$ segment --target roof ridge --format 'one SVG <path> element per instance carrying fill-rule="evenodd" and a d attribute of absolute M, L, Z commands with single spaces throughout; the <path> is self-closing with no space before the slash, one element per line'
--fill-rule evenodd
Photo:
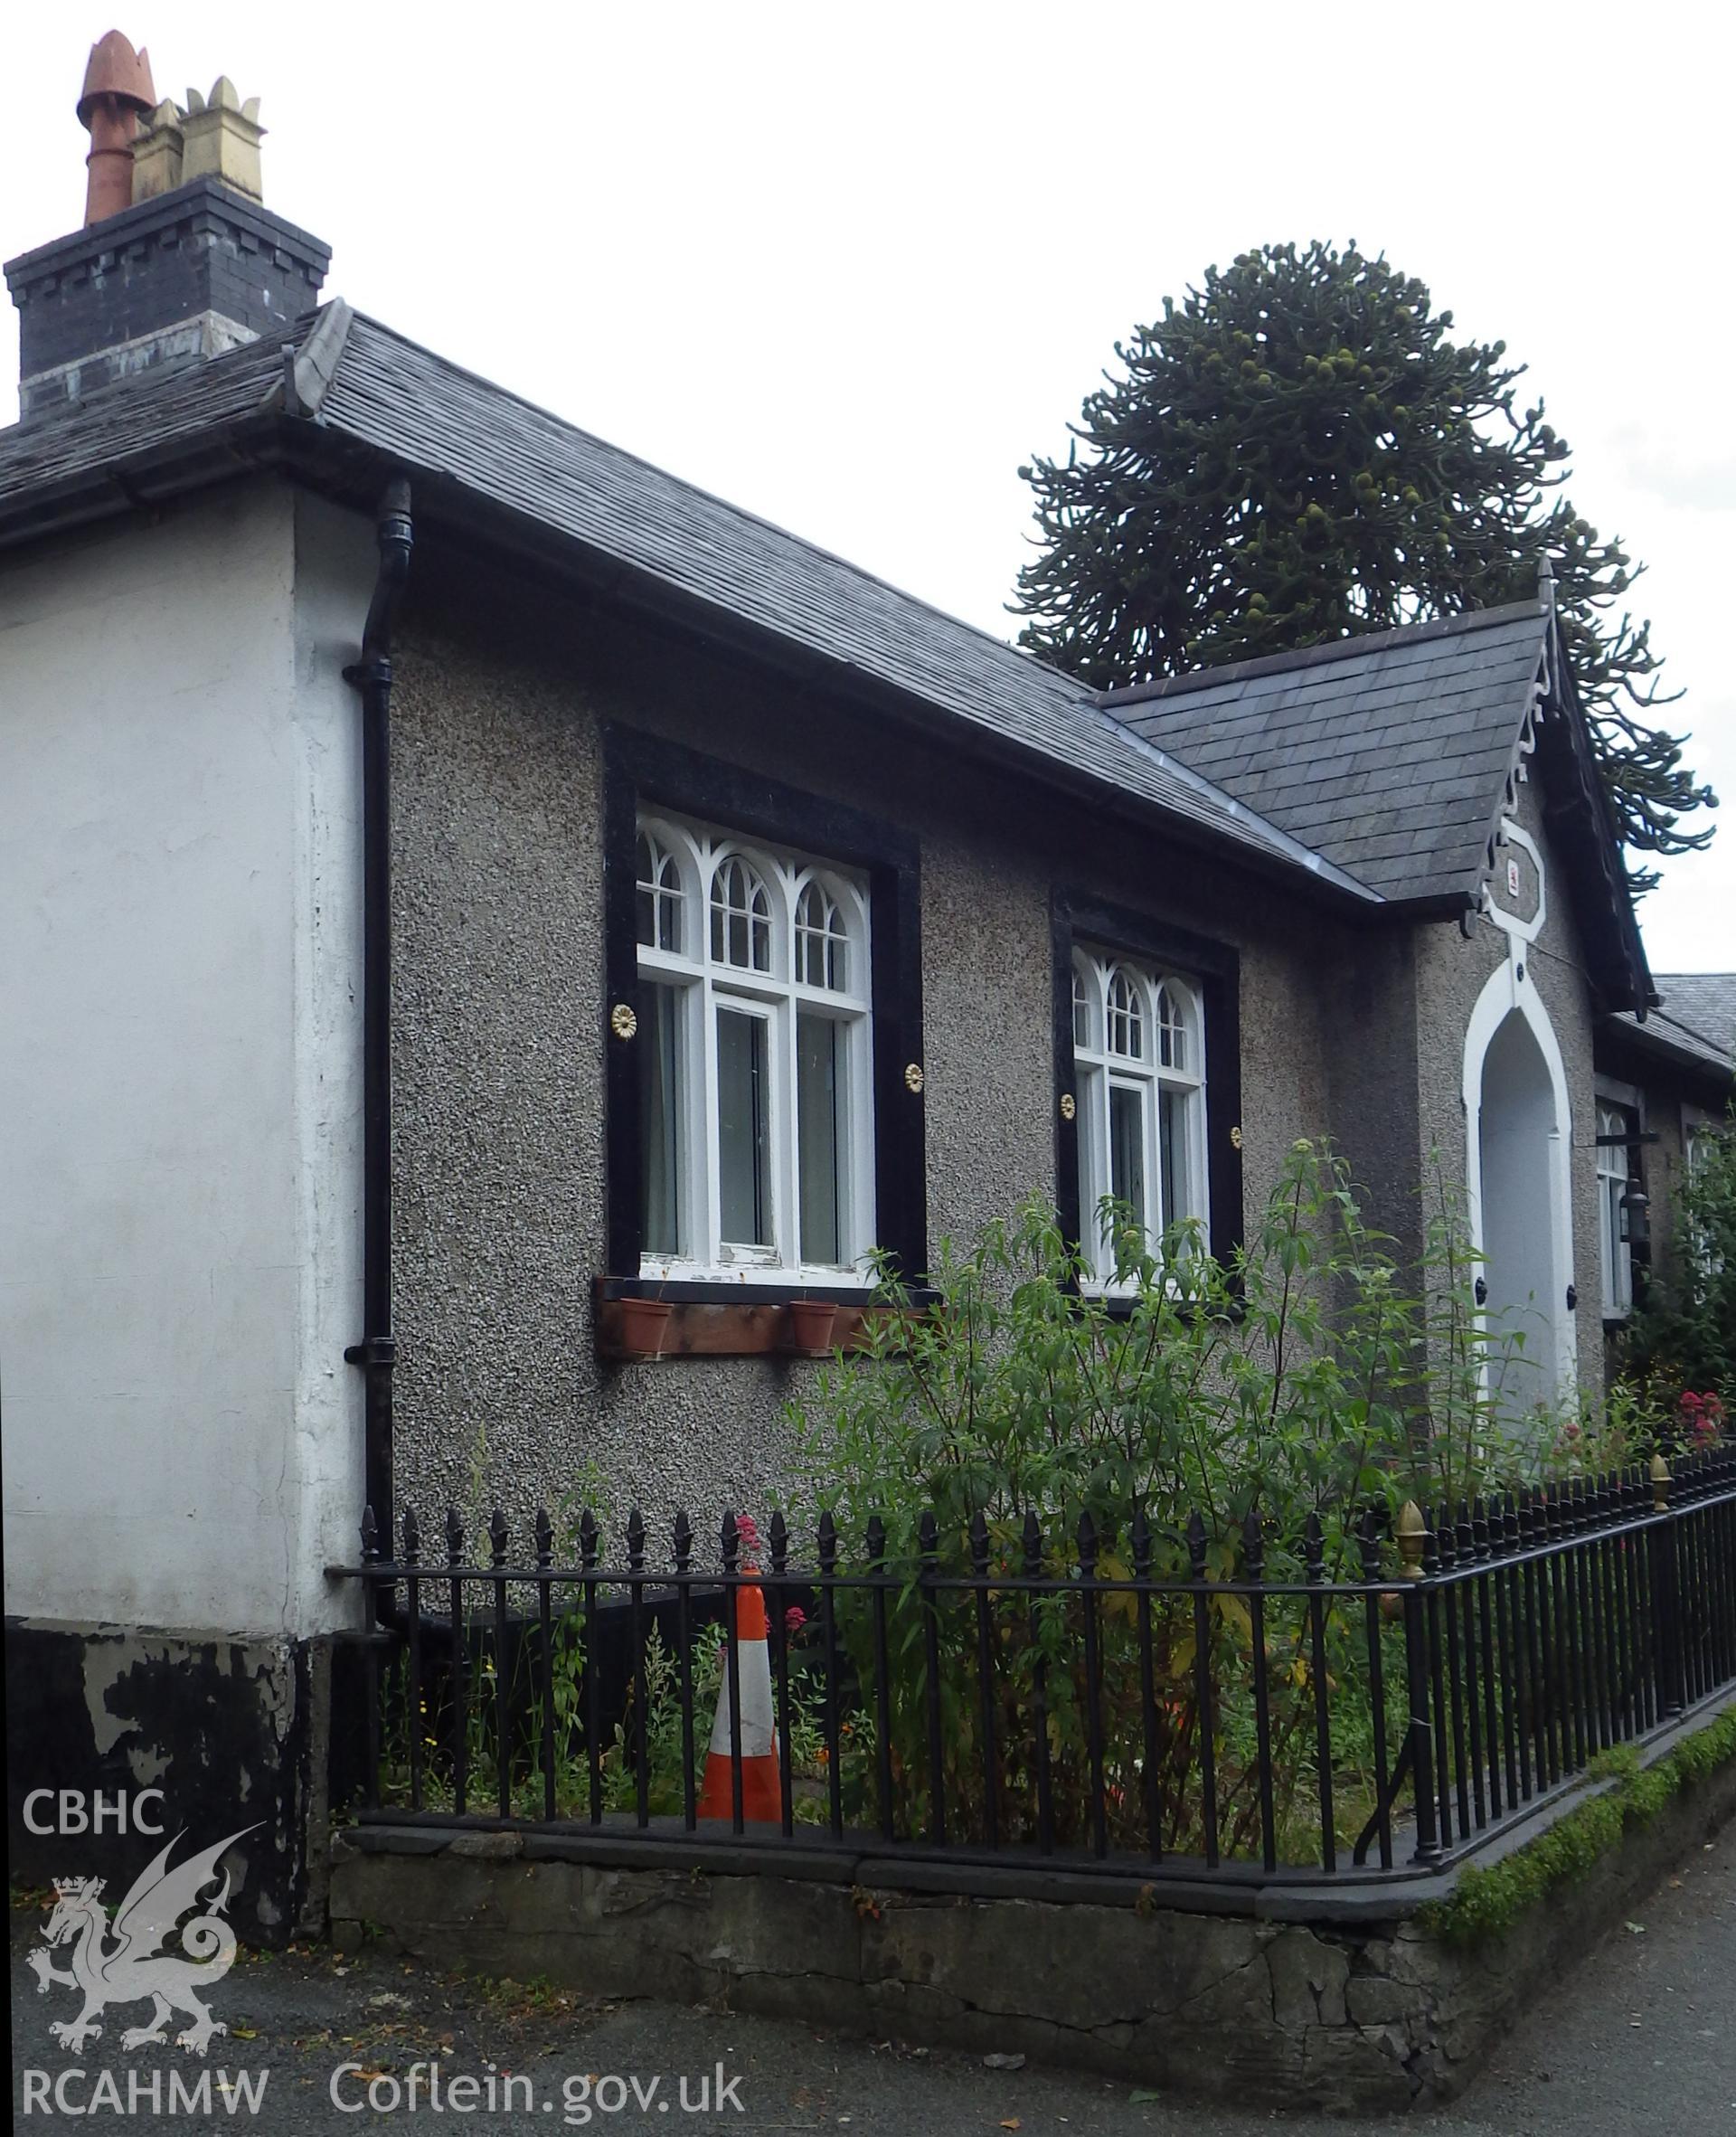
<path fill-rule="evenodd" d="M 1390 648 L 1451 637 L 1532 617 L 1542 628 L 1549 615 L 1533 600 L 1521 600 L 1496 608 L 1473 610 L 1376 632 L 1357 632 L 1303 648 L 1189 670 L 1183 674 L 1096 693 L 1095 703 L 1106 709 L 1182 695 L 1191 691 L 1272 673 L 1320 665 Z"/>

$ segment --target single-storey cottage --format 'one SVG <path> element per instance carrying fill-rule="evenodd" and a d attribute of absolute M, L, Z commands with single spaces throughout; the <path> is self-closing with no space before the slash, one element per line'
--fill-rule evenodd
<path fill-rule="evenodd" d="M 1331 1135 L 1364 1184 L 1373 1221 L 1414 1243 L 1431 1152 L 1462 1194 L 1493 1316 L 1523 1319 L 1536 1398 L 1600 1387 L 1606 1330 L 1630 1304 L 1640 1183 L 1658 1236 L 1690 1139 L 1730 1091 L 1732 981 L 1652 979 L 1545 581 L 1533 600 L 1102 695 L 318 296 L 329 253 L 259 198 L 257 123 L 224 81 L 196 112 L 156 102 L 125 41 L 103 41 L 81 110 L 146 126 L 93 160 L 92 221 L 5 266 L 23 332 L 22 421 L 0 437 L 0 875 L 5 907 L 0 1292 L 13 1788 L 160 1780 L 188 1826 L 264 1818 L 279 1867 L 253 1926 L 268 1934 L 307 1899 L 301 1835 L 320 1817 L 329 1647 L 354 1606 L 323 1570 L 353 1555 L 359 1512 L 498 1497 L 520 1514 L 584 1487 L 648 1514 L 759 1503 L 780 1472 L 783 1405 L 803 1374 L 791 1301 L 862 1308 L 875 1252 L 920 1281 L 936 1248 L 1040 1194 L 1080 1236 L 1110 1192 L 1154 1228 L 1192 1215 L 1229 1254 L 1296 1138 Z"/>

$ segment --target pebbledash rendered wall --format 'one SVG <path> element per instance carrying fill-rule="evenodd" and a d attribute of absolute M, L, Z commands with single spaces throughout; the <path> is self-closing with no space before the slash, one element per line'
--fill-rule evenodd
<path fill-rule="evenodd" d="M 357 714 L 340 667 L 354 652 L 373 569 L 338 516 L 263 481 L 9 561 L 0 582 L 0 1120 L 5 1121 L 0 1262 L 12 1863 L 20 1875 L 125 1870 L 129 1839 L 42 1840 L 18 1816 L 27 1790 L 163 1787 L 169 1817 L 208 1839 L 256 1821 L 237 1915 L 255 1934 L 283 1934 L 304 1896 L 301 1845 L 311 1792 L 321 1789 L 325 1639 L 355 1611 L 322 1569 L 349 1549 L 361 1478 L 360 1392 L 342 1352 L 360 1329 Z"/>
<path fill-rule="evenodd" d="M 1339 1014 L 1372 959 L 1402 962 L 1401 941 L 1354 938 L 1303 898 L 1151 835 L 1139 838 L 1038 786 L 993 779 L 918 736 L 895 732 L 733 658 L 463 576 L 424 544 L 399 636 L 393 702 L 397 1375 L 394 1442 L 399 1499 L 427 1514 L 449 1501 L 479 1512 L 498 1499 L 515 1520 L 580 1487 L 662 1524 L 679 1504 L 711 1520 L 725 1502 L 758 1508 L 787 1470 L 786 1404 L 809 1384 L 810 1366 L 760 1357 L 607 1365 L 594 1356 L 590 1287 L 605 1270 L 599 721 L 623 721 L 882 818 L 920 838 L 928 1234 L 966 1242 L 1030 1193 L 1054 1194 L 1051 891 L 1060 882 L 1240 947 L 1245 1206 L 1251 1222 L 1290 1146 L 1387 1091 L 1380 1044 Z M 1401 1077 L 1369 1111 L 1374 1128 L 1353 1155 L 1393 1181 L 1415 1171 L 1415 1083 Z"/>

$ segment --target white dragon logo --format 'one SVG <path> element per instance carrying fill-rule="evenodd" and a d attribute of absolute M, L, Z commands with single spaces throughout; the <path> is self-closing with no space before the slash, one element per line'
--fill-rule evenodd
<path fill-rule="evenodd" d="M 217 1861 L 234 1842 L 258 1828 L 250 1826 L 169 1869 L 168 1859 L 182 1835 L 170 1841 L 129 1888 L 109 1924 L 100 1898 L 105 1880 L 83 1877 L 53 1881 L 57 1902 L 42 1932 L 45 1945 L 26 1954 L 42 1994 L 53 1982 L 82 1991 L 84 2004 L 75 2019 L 51 2022 L 50 2032 L 74 2054 L 103 2031 L 95 2018 L 108 2004 L 150 2000 L 154 2007 L 150 2023 L 125 2030 L 120 2044 L 126 2050 L 164 2041 L 172 2009 L 193 2021 L 175 2038 L 175 2044 L 203 2057 L 212 2037 L 228 2031 L 200 2002 L 194 1991 L 212 1989 L 230 1971 L 238 1946 L 233 1928 L 222 1917 L 231 1888 L 225 1871 L 221 1892 L 179 1934 L 183 1955 L 162 1949 L 184 1914 L 201 1905 L 200 1895 L 217 1877 Z M 53 1966 L 49 1952 L 75 1940 L 70 1970 Z"/>

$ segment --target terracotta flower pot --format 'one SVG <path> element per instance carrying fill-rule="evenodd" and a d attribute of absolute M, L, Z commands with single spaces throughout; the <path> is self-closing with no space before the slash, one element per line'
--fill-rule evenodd
<path fill-rule="evenodd" d="M 817 1357 L 830 1355 L 837 1310 L 835 1303 L 819 1300 L 793 1300 L 788 1307 L 788 1347 L 794 1355 Z"/>
<path fill-rule="evenodd" d="M 627 1355 L 649 1357 L 662 1357 L 673 1308 L 671 1301 L 627 1296 L 619 1300 L 622 1348 Z"/>

